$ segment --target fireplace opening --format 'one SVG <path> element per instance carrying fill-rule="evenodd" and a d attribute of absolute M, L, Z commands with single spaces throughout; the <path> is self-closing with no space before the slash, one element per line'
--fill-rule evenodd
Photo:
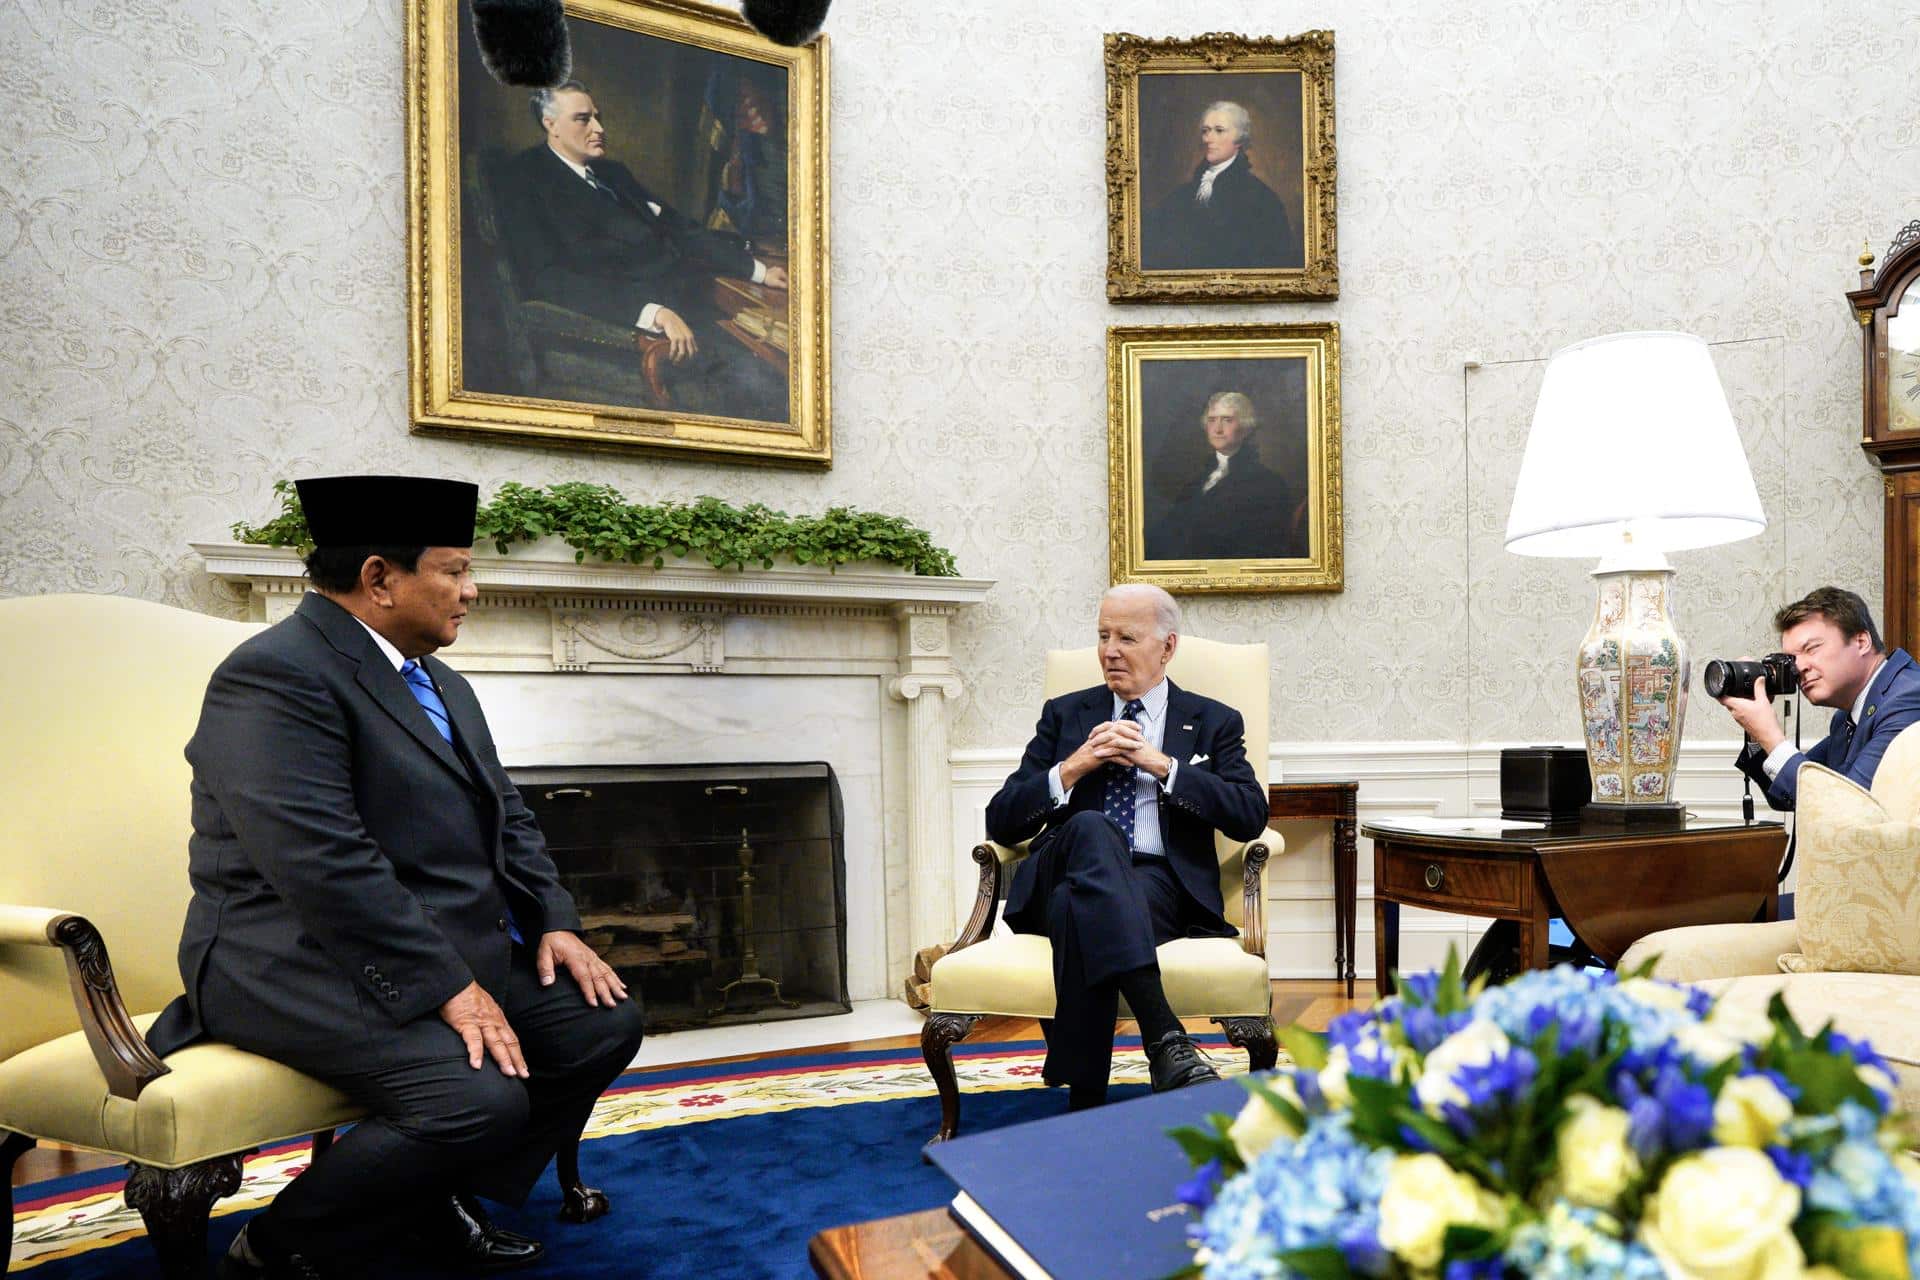
<path fill-rule="evenodd" d="M 818 763 L 514 768 L 510 776 L 540 823 L 562 882 L 580 907 L 584 940 L 643 998 L 648 1030 L 659 1031 L 848 1013 L 844 823 L 839 789 L 830 765 Z"/>

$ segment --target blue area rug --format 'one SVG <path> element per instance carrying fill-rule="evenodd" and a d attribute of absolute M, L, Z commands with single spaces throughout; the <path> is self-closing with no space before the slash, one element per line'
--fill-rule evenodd
<path fill-rule="evenodd" d="M 549 1251 L 542 1265 L 512 1274 L 530 1278 L 621 1277 L 625 1280 L 678 1280 L 683 1277 L 797 1280 L 812 1275 L 805 1256 L 808 1238 L 829 1227 L 945 1205 L 953 1186 L 919 1154 L 938 1122 L 939 1105 L 918 1051 L 888 1050 L 773 1059 L 741 1064 L 628 1073 L 599 1103 L 580 1156 L 584 1178 L 609 1193 L 613 1214 L 584 1227 L 558 1223 L 559 1194 L 550 1173 L 524 1208 L 496 1210 L 497 1221 L 545 1240 Z M 14 1272 L 42 1280 L 99 1280 L 160 1274 L 139 1222 L 121 1200 L 119 1171 L 103 1171 L 15 1188 Z M 963 1088 L 964 1133 L 1061 1114 L 1065 1092 L 1040 1088 L 1041 1044 L 1022 1042 L 959 1047 L 954 1053 Z M 217 1257 L 248 1216 L 305 1164 L 305 1145 L 287 1145 L 250 1158 L 241 1192 L 216 1206 L 209 1249 Z M 1114 1100 L 1145 1093 L 1145 1064 L 1136 1039 L 1126 1039 L 1116 1054 Z M 1245 1056 L 1211 1036 L 1199 1041 L 1223 1069 L 1244 1070 Z M 403 1261 L 368 1276 L 435 1275 L 431 1268 Z"/>

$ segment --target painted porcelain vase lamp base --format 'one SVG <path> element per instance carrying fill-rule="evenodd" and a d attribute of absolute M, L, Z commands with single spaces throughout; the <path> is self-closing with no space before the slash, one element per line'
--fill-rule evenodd
<path fill-rule="evenodd" d="M 1636 332 L 1593 338 L 1554 352 L 1545 371 L 1509 518 L 1505 546 L 1516 554 L 1599 558 L 1594 619 L 1576 654 L 1577 697 L 1593 788 L 1585 818 L 1631 825 L 1681 824 L 1685 811 L 1673 792 L 1691 672 L 1688 649 L 1672 621 L 1674 573 L 1664 553 L 1726 543 L 1757 534 L 1766 524 L 1739 436 L 1705 341 L 1682 333 Z"/>

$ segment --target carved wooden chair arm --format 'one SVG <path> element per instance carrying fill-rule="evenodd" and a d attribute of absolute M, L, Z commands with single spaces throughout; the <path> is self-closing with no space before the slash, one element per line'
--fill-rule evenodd
<path fill-rule="evenodd" d="M 1271 855 L 1285 851 L 1285 840 L 1276 830 L 1269 828 L 1253 840 L 1230 848 L 1221 859 L 1223 869 L 1230 869 L 1236 859 L 1241 861 L 1242 910 L 1244 922 L 1241 927 L 1242 948 L 1250 954 L 1265 957 L 1264 912 L 1262 872 Z"/>
<path fill-rule="evenodd" d="M 1031 841 L 1009 846 L 985 841 L 973 847 L 972 858 L 980 870 L 975 899 L 970 916 L 957 939 L 947 950 L 948 954 L 981 941 L 991 928 L 1005 876 L 1003 870 L 1027 856 Z"/>
<path fill-rule="evenodd" d="M 112 1095 L 133 1101 L 147 1084 L 169 1072 L 169 1068 L 155 1055 L 133 1023 L 115 982 L 106 946 L 96 926 L 80 915 L 53 909 L 0 904 L 0 945 L 30 945 L 58 947 L 62 952 L 80 1025 Z"/>

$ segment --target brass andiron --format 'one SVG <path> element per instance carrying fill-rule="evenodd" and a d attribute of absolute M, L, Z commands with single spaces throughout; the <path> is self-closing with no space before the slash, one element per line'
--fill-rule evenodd
<path fill-rule="evenodd" d="M 764 986 L 771 989 L 773 1002 L 790 1009 L 799 1007 L 800 1001 L 784 999 L 780 982 L 761 974 L 758 969 L 757 951 L 752 930 L 752 908 L 755 877 L 752 872 L 754 852 L 748 840 L 748 831 L 743 827 L 737 854 L 741 869 L 736 881 L 740 888 L 740 902 L 738 930 L 742 948 L 741 975 L 721 988 L 719 1002 L 709 1016 L 717 1016 L 728 1011 L 732 992 L 737 988 L 748 986 Z"/>

